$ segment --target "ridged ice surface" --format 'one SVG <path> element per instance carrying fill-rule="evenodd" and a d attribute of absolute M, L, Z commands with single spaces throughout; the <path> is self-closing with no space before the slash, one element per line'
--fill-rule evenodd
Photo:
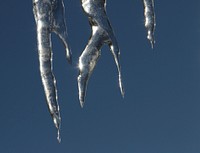
<path fill-rule="evenodd" d="M 59 143 L 61 141 L 60 136 L 60 130 L 61 120 L 58 102 L 57 100 L 57 96 L 56 81 L 54 75 L 52 71 L 52 51 L 51 34 L 52 32 L 56 33 L 63 43 L 66 51 L 66 56 L 68 61 L 71 62 L 71 54 L 67 44 L 66 29 L 64 6 L 64 5 L 62 0 L 33 0 L 33 11 L 36 23 L 37 31 L 38 52 L 39 56 L 39 65 L 41 77 L 45 93 L 47 103 L 49 111 L 52 117 L 54 123 L 58 131 L 58 139 Z"/>
<path fill-rule="evenodd" d="M 104 0 L 82 0 L 81 3 L 82 3 L 82 7 L 89 20 L 90 25 L 92 30 L 92 33 L 88 43 L 81 55 L 79 59 L 79 65 L 78 63 L 79 71 L 78 81 L 79 97 L 80 103 L 83 108 L 85 98 L 88 81 L 96 65 L 101 53 L 101 48 L 104 44 L 108 44 L 115 61 L 119 75 L 119 85 L 121 92 L 122 96 L 124 96 L 124 91 L 122 83 L 121 75 L 120 64 L 119 60 L 120 52 L 117 41 L 114 34 L 106 13 L 105 7 L 106 5 L 106 1 Z"/>
<path fill-rule="evenodd" d="M 153 49 L 155 42 L 154 38 L 155 24 L 156 26 L 155 19 L 154 4 L 154 0 L 143 0 L 144 9 L 145 25 L 145 26 L 147 30 L 147 38 L 150 42 Z"/>

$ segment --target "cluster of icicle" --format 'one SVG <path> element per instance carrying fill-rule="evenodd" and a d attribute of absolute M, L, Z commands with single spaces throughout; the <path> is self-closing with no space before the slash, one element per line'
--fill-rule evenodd
<path fill-rule="evenodd" d="M 52 117 L 54 124 L 58 131 L 58 136 L 57 138 L 59 142 L 61 141 L 60 134 L 61 119 L 60 114 L 57 96 L 56 81 L 52 69 L 52 50 L 51 33 L 54 32 L 59 38 L 63 42 L 65 49 L 66 53 L 66 57 L 69 63 L 71 63 L 71 52 L 68 46 L 67 41 L 66 23 L 65 16 L 65 9 L 64 5 L 63 0 L 33 0 L 33 11 L 36 24 L 37 32 L 37 39 L 39 59 L 39 65 L 41 78 L 43 85 L 45 93 L 47 103 L 49 111 Z M 85 14 L 88 18 L 91 28 L 92 32 L 89 41 L 81 55 L 78 62 L 79 74 L 77 80 L 78 84 L 79 96 L 81 107 L 83 107 L 85 99 L 86 92 L 88 81 L 94 69 L 101 54 L 101 48 L 104 44 L 108 45 L 115 61 L 118 72 L 119 85 L 122 96 L 124 96 L 124 90 L 122 82 L 121 69 L 119 57 L 120 53 L 119 47 L 115 36 L 109 20 L 106 13 L 106 0 L 81 0 L 82 7 Z M 154 4 L 154 0 L 143 0 L 144 9 L 145 25 L 147 32 L 147 36 L 153 48 L 154 45 L 154 33 L 155 25 Z"/>

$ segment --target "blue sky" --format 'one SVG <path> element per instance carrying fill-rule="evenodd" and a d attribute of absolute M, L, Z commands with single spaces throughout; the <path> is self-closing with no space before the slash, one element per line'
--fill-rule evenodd
<path fill-rule="evenodd" d="M 5 153 L 109 153 L 200 153 L 200 147 L 200 23 L 200 4 L 199 0 L 187 1 L 162 1 L 155 0 L 156 19 L 157 23 L 155 34 L 156 43 L 153 51 L 146 37 L 146 31 L 144 27 L 143 9 L 141 0 L 128 0 L 124 1 L 116 0 L 112 2 L 108 0 L 107 5 L 107 12 L 119 43 L 121 51 L 121 58 L 123 78 L 125 89 L 125 99 L 121 97 L 117 82 L 117 71 L 111 54 L 107 46 L 102 47 L 102 54 L 89 83 L 85 106 L 81 109 L 78 99 L 78 92 L 76 78 L 78 73 L 77 66 L 78 58 L 85 46 L 90 35 L 90 29 L 87 18 L 83 13 L 79 0 L 65 0 L 69 42 L 73 55 L 73 62 L 72 67 L 66 62 L 63 44 L 53 34 L 54 70 L 57 81 L 59 101 L 62 118 L 62 127 L 61 131 L 62 143 L 58 144 L 56 137 L 56 130 L 51 119 L 45 102 L 45 98 L 39 74 L 35 24 L 32 12 L 32 1 L 21 2 L 17 1 L 0 1 L 0 39 L 1 45 L 0 68 L 1 72 L 0 101 L 0 152 Z"/>

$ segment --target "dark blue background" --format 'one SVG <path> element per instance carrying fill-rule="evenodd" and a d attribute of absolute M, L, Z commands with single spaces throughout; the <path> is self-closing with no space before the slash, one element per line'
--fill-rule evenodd
<path fill-rule="evenodd" d="M 57 81 L 59 101 L 62 118 L 62 143 L 58 144 L 56 137 L 56 131 L 46 106 L 44 94 L 39 74 L 35 24 L 32 12 L 32 1 L 10 1 L 0 0 L 0 48 L 1 52 L 0 63 L 0 153 L 7 153 L 200 153 L 200 0 L 186 0 L 176 1 L 172 0 L 164 1 L 155 0 L 156 19 L 157 23 L 155 36 L 156 40 L 155 50 L 151 50 L 150 45 L 146 38 L 146 31 L 144 27 L 143 8 L 141 0 L 128 0 L 124 1 L 118 0 L 107 0 L 107 12 L 119 43 L 121 54 L 122 71 L 126 94 L 124 100 L 120 94 L 117 79 L 117 70 L 108 47 L 102 47 L 102 55 L 96 68 L 90 80 L 84 109 L 81 109 L 79 104 L 76 78 L 78 73 L 77 66 L 78 58 L 85 46 L 90 35 L 90 30 L 87 17 L 83 14 L 79 0 L 65 0 L 69 41 L 73 54 L 73 65 L 71 66 L 66 62 L 64 49 L 61 42 L 53 34 L 54 70 Z"/>

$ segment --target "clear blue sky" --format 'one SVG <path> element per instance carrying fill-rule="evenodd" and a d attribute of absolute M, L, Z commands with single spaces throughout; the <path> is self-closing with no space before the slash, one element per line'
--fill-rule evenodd
<path fill-rule="evenodd" d="M 59 101 L 62 118 L 62 127 L 61 131 L 62 143 L 58 144 L 56 137 L 56 131 L 46 105 L 44 94 L 39 74 L 35 24 L 32 12 L 32 1 L 10 1 L 0 0 L 0 47 L 1 51 L 0 62 L 0 94 L 0 153 L 7 153 L 200 153 L 200 147 L 200 0 L 177 1 L 171 0 L 165 1 L 155 0 L 156 17 L 157 23 L 155 36 L 156 42 L 154 51 L 146 38 L 146 31 L 143 25 L 144 21 L 142 2 L 138 0 L 115 1 L 107 0 L 107 12 L 119 43 L 121 51 L 121 58 L 123 77 L 125 89 L 125 99 L 121 98 L 117 82 L 117 71 L 112 57 L 108 47 L 102 47 L 102 55 L 89 83 L 85 106 L 82 110 L 79 104 L 76 78 L 78 73 L 77 66 L 78 58 L 85 46 L 90 35 L 90 29 L 87 18 L 82 12 L 80 0 L 65 0 L 66 11 L 69 40 L 73 55 L 73 66 L 69 65 L 65 58 L 64 48 L 59 40 L 53 34 L 54 70 L 57 81 Z"/>

